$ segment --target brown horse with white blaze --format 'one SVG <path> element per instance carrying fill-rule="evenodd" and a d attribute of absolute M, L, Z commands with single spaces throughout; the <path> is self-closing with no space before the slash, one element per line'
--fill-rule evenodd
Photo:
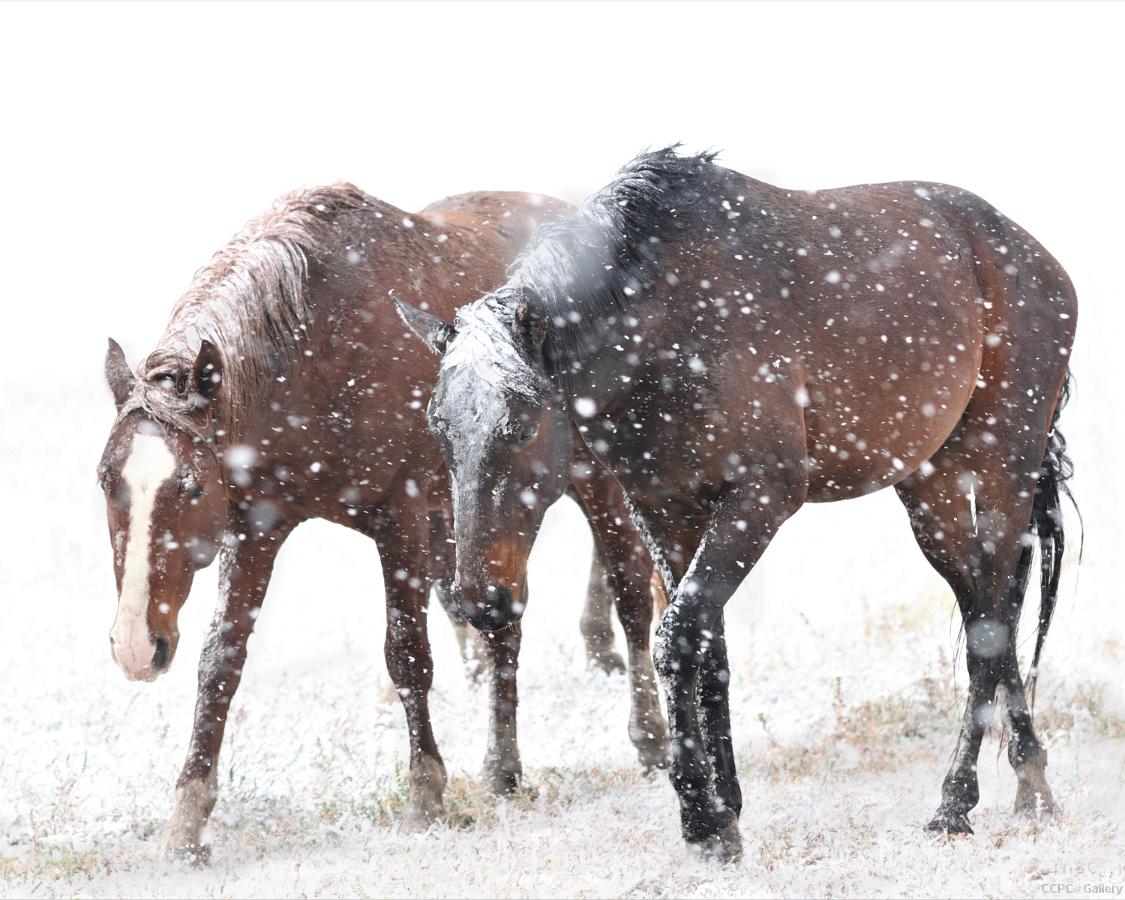
<path fill-rule="evenodd" d="M 254 623 L 263 604 L 277 552 L 297 524 L 315 517 L 339 523 L 373 538 L 378 545 L 387 598 L 386 661 L 409 725 L 411 798 L 406 824 L 423 827 L 441 813 L 446 772 L 431 729 L 428 702 L 433 670 L 425 616 L 431 583 L 444 601 L 453 561 L 447 545 L 448 492 L 439 451 L 427 432 L 424 411 L 438 365 L 402 326 L 388 295 L 430 296 L 445 315 L 496 284 L 536 226 L 566 210 L 558 200 L 517 193 L 478 193 L 452 197 L 410 215 L 347 184 L 290 194 L 237 235 L 197 277 L 177 306 L 156 349 L 132 373 L 119 346 L 111 341 L 105 368 L 118 413 L 98 470 L 105 494 L 119 598 L 110 644 L 114 658 L 130 679 L 153 680 L 172 663 L 178 640 L 177 618 L 198 569 L 221 558 L 220 599 L 199 667 L 199 691 L 190 746 L 161 844 L 166 851 L 201 852 L 201 831 L 216 799 L 217 765 L 228 709 L 240 680 Z M 648 651 L 652 606 L 647 587 L 652 568 L 639 537 L 627 523 L 619 487 L 604 468 L 588 466 L 569 480 L 569 489 L 585 509 L 595 535 L 594 603 L 612 594 L 629 643 L 633 693 L 630 734 L 645 764 L 660 765 L 668 752 Z M 516 672 L 521 629 L 495 627 L 481 641 L 491 679 L 491 721 L 485 772 L 493 790 L 511 791 L 522 772 L 516 736 Z M 597 609 L 583 616 L 603 638 L 608 629 Z M 590 648 L 605 657 L 605 639 Z"/>
<path fill-rule="evenodd" d="M 429 414 L 454 481 L 458 572 L 490 557 L 508 520 L 536 528 L 538 511 L 521 508 L 521 493 L 542 482 L 558 492 L 572 422 L 589 450 L 616 475 L 673 598 L 658 627 L 656 661 L 665 690 L 673 743 L 672 782 L 679 796 L 684 838 L 725 859 L 739 855 L 742 801 L 730 732 L 724 607 L 784 521 L 805 503 L 842 500 L 893 485 L 905 506 L 922 552 L 953 589 L 965 624 L 970 693 L 957 746 L 931 830 L 970 833 L 968 814 L 978 801 L 976 761 L 998 689 L 1006 696 L 1017 811 L 1051 810 L 1045 752 L 1034 731 L 1017 660 L 1016 633 L 1037 537 L 1042 555 L 1041 619 L 1030 675 L 1035 676 L 1057 591 L 1064 537 L 1059 496 L 1071 471 L 1058 425 L 1077 313 L 1074 289 L 1062 268 L 1034 239 L 984 201 L 962 189 L 931 183 L 868 185 L 812 193 L 783 190 L 670 149 L 640 156 L 574 214 L 543 227 L 510 270 L 508 283 L 459 312 L 445 331 L 446 349 Z M 455 585 L 463 603 L 517 621 L 519 608 L 473 578 Z M 427 314 L 401 306 L 409 322 L 434 331 Z"/>

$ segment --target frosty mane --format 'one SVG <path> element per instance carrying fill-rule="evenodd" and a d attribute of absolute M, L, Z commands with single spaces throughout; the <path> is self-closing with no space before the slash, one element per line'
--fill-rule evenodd
<path fill-rule="evenodd" d="M 550 371 L 564 376 L 580 365 L 601 325 L 609 318 L 631 315 L 654 281 L 663 274 L 661 245 L 676 241 L 689 224 L 721 201 L 726 171 L 713 164 L 715 153 L 681 157 L 674 146 L 640 155 L 622 168 L 614 180 L 584 203 L 577 212 L 539 229 L 526 249 L 510 267 L 508 284 L 495 295 L 516 298 L 522 293 L 532 293 L 547 314 L 550 325 L 545 348 Z"/>
<path fill-rule="evenodd" d="M 337 214 L 371 207 L 376 202 L 351 184 L 339 184 L 294 192 L 280 198 L 268 212 L 251 221 L 196 274 L 191 286 L 176 304 L 161 344 L 139 365 L 134 401 L 126 407 L 142 408 L 159 419 L 192 432 L 193 396 L 182 388 L 203 338 L 218 347 L 224 362 L 223 390 L 219 393 L 217 420 L 227 434 L 236 436 L 262 390 L 295 361 L 311 319 L 308 284 L 310 257 L 328 251 L 329 229 Z"/>

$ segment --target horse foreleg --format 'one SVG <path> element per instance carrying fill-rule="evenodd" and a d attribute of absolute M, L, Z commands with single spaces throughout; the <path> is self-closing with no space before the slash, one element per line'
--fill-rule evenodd
<path fill-rule="evenodd" d="M 721 612 L 713 625 L 709 651 L 703 659 L 700 675 L 701 730 L 710 761 L 715 771 L 715 790 L 718 798 L 726 808 L 733 810 L 736 816 L 741 815 L 742 797 L 737 775 L 731 735 L 728 688 L 730 675 L 723 614 Z"/>
<path fill-rule="evenodd" d="M 491 678 L 491 699 L 489 737 L 484 766 L 484 778 L 493 792 L 502 795 L 515 791 L 523 774 L 517 739 L 517 681 L 518 659 L 522 635 L 521 626 L 518 622 L 498 632 L 488 632 L 483 635 Z"/>
<path fill-rule="evenodd" d="M 672 739 L 671 779 L 680 801 L 683 839 L 722 861 L 738 858 L 742 850 L 738 824 L 742 798 L 735 769 L 729 717 L 729 676 L 722 617 L 723 607 L 758 560 L 779 527 L 804 501 L 807 486 L 802 465 L 795 463 L 769 481 L 734 487 L 713 509 L 701 535 L 687 525 L 664 524 L 652 532 L 664 532 L 671 547 L 696 548 L 657 630 L 656 667 L 664 685 Z M 801 460 L 795 453 L 782 458 Z"/>
<path fill-rule="evenodd" d="M 205 859 L 210 851 L 203 841 L 203 830 L 215 802 L 217 791 L 217 764 L 231 701 L 240 683 L 247 652 L 247 644 L 263 602 L 278 550 L 292 529 L 292 524 L 279 524 L 266 534 L 256 533 L 249 524 L 237 519 L 230 524 L 231 533 L 246 535 L 244 539 L 223 548 L 220 561 L 220 597 L 200 659 L 198 677 L 198 691 L 192 734 L 186 761 L 177 782 L 174 808 L 160 835 L 159 850 L 166 854 Z"/>
<path fill-rule="evenodd" d="M 442 814 L 446 772 L 433 733 L 428 708 L 428 694 L 432 685 L 433 665 L 427 627 L 428 590 L 426 561 L 429 533 L 425 503 L 404 493 L 397 500 L 388 504 L 373 518 L 372 531 L 378 544 L 386 595 L 386 622 L 385 656 L 388 670 L 406 714 L 410 746 L 410 804 L 402 825 L 408 829 L 423 830 Z"/>
<path fill-rule="evenodd" d="M 657 629 L 655 655 L 656 670 L 664 685 L 671 736 L 671 781 L 679 800 L 682 832 L 685 841 L 702 847 L 706 853 L 725 859 L 736 859 L 742 851 L 736 810 L 729 808 L 712 788 L 716 775 L 711 755 L 707 752 L 697 699 L 701 665 L 709 650 L 708 641 L 723 606 L 738 584 L 727 579 L 714 578 L 705 583 L 695 580 L 684 583 L 692 586 L 687 590 L 677 590 Z"/>

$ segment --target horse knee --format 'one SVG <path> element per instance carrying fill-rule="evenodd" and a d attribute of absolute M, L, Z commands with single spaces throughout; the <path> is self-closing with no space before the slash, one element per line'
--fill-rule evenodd
<path fill-rule="evenodd" d="M 676 679 L 683 675 L 692 674 L 698 669 L 698 653 L 701 646 L 700 636 L 692 633 L 693 629 L 685 628 L 683 622 L 670 623 L 663 619 L 657 630 L 653 657 L 655 670 L 660 678 L 667 684 L 674 683 Z"/>
<path fill-rule="evenodd" d="M 666 632 L 658 628 L 653 647 L 653 661 L 654 669 L 657 675 L 665 685 L 670 685 L 682 667 L 678 656 L 672 652 L 672 644 Z"/>
<path fill-rule="evenodd" d="M 389 628 L 384 649 L 388 672 L 396 687 L 400 689 L 400 697 L 403 689 L 414 691 L 428 691 L 432 685 L 433 669 L 430 649 L 424 632 L 405 631 Z"/>

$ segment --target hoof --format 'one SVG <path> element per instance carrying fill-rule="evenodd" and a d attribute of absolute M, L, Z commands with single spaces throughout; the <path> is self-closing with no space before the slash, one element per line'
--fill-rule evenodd
<path fill-rule="evenodd" d="M 627 669 L 624 661 L 618 653 L 612 650 L 607 650 L 600 652 L 590 654 L 588 658 L 588 665 L 592 668 L 601 670 L 604 674 L 624 673 Z"/>
<path fill-rule="evenodd" d="M 170 847 L 165 847 L 162 840 L 159 850 L 162 856 L 168 860 L 184 862 L 195 867 L 204 867 L 210 862 L 211 854 L 211 847 L 207 844 L 199 844 Z"/>
<path fill-rule="evenodd" d="M 428 830 L 443 815 L 444 811 L 440 805 L 435 809 L 433 805 L 428 805 L 422 809 L 411 805 L 399 821 L 400 830 L 407 833 L 422 833 Z"/>
<path fill-rule="evenodd" d="M 1017 790 L 1014 806 L 1014 813 L 1019 816 L 1037 819 L 1049 819 L 1054 817 L 1058 811 L 1057 807 L 1049 790 L 1044 794 L 1034 790 L 1026 790 L 1020 785 Z"/>
<path fill-rule="evenodd" d="M 1054 798 L 1045 778 L 1046 755 L 1044 751 L 1040 755 L 1016 768 L 1017 780 L 1017 788 L 1014 808 L 1015 814 L 1036 818 L 1053 816 L 1056 811 Z"/>
<path fill-rule="evenodd" d="M 643 771 L 647 773 L 657 770 L 667 769 L 670 764 L 670 748 L 666 741 L 652 739 L 637 743 L 638 757 Z"/>
<path fill-rule="evenodd" d="M 201 837 L 202 827 L 188 827 L 174 815 L 162 829 L 158 842 L 158 853 L 164 858 L 170 860 L 184 861 L 194 865 L 204 865 L 210 860 L 211 847 L 203 842 Z"/>
<path fill-rule="evenodd" d="M 483 768 L 483 780 L 491 792 L 499 796 L 505 796 L 515 793 L 519 788 L 522 775 L 522 766 L 519 759 L 518 751 L 513 748 L 506 758 L 499 751 L 491 750 L 486 757 Z"/>
<path fill-rule="evenodd" d="M 642 766 L 646 772 L 655 769 L 667 769 L 671 761 L 671 750 L 668 726 L 659 708 L 659 698 L 655 688 L 655 680 L 646 660 L 644 665 L 635 665 L 632 675 L 632 706 L 629 725 L 629 736 L 637 751 Z"/>
<path fill-rule="evenodd" d="M 520 786 L 521 772 L 506 769 L 489 767 L 485 769 L 484 779 L 491 792 L 499 796 L 506 796 L 516 793 Z"/>
<path fill-rule="evenodd" d="M 214 782 L 207 780 L 198 780 L 185 783 L 177 787 L 174 810 L 162 830 L 158 842 L 158 851 L 164 858 L 183 860 L 196 864 L 204 864 L 210 859 L 210 847 L 204 843 L 202 835 L 209 815 L 214 805 L 216 791 Z"/>
<path fill-rule="evenodd" d="M 442 799 L 442 791 L 434 792 L 428 789 L 424 791 L 412 790 L 409 805 L 399 822 L 400 830 L 410 833 L 418 833 L 425 832 L 432 825 L 444 816 L 444 807 Z"/>
<path fill-rule="evenodd" d="M 737 818 L 721 829 L 718 833 L 688 845 L 696 849 L 702 859 L 723 864 L 733 864 L 740 860 L 742 853 L 742 846 L 741 835 Z"/>
<path fill-rule="evenodd" d="M 400 821 L 400 829 L 410 832 L 421 832 L 427 829 L 444 814 L 443 797 L 446 781 L 446 774 L 444 766 L 440 759 L 423 756 L 415 762 L 410 771 L 410 799 L 408 809 Z"/>
<path fill-rule="evenodd" d="M 965 813 L 955 811 L 940 810 L 925 828 L 929 833 L 950 835 L 961 834 L 970 835 L 974 833 Z"/>

